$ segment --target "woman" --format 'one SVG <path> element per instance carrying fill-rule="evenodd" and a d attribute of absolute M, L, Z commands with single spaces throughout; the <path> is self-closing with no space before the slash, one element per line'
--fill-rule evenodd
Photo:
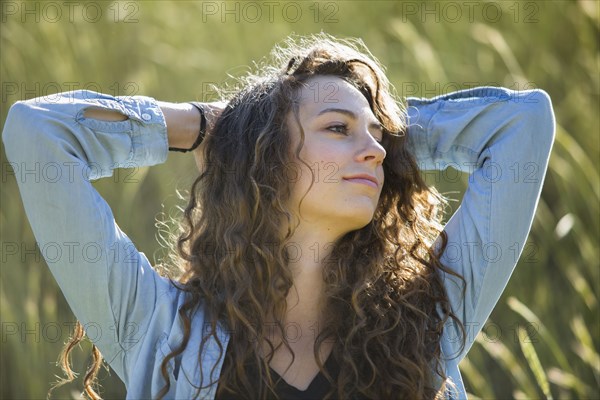
<path fill-rule="evenodd" d="M 99 351 L 127 386 L 128 398 L 466 398 L 458 367 L 503 291 L 527 238 L 541 190 L 554 137 L 554 121 L 550 100 L 542 90 L 517 92 L 506 89 L 483 87 L 429 99 L 409 99 L 406 113 L 396 102 L 382 69 L 360 42 L 340 41 L 321 35 L 293 41 L 275 49 L 273 66 L 246 80 L 242 89 L 225 104 L 169 104 L 146 97 L 119 98 L 86 91 L 62 93 L 58 100 L 35 99 L 14 104 L 2 133 L 9 161 L 24 164 L 53 163 L 64 173 L 54 182 L 19 181 L 23 203 L 41 249 L 46 242 L 74 243 L 94 250 L 47 262 L 81 325 L 67 352 L 83 335 L 82 327 L 93 326 L 104 334 L 94 336 L 96 362 L 85 382 L 89 396 L 97 396 L 89 385 L 100 363 Z M 177 247 L 182 273 L 176 282 L 159 276 L 114 221 L 111 210 L 87 180 L 110 176 L 114 168 L 153 165 L 164 162 L 169 149 L 186 149 L 202 143 L 193 151 L 201 173 L 193 184 Z M 443 228 L 440 224 L 444 198 L 422 181 L 418 171 L 450 166 L 470 173 L 469 186 L 460 207 Z M 520 179 L 510 171 L 530 165 L 536 173 Z"/>

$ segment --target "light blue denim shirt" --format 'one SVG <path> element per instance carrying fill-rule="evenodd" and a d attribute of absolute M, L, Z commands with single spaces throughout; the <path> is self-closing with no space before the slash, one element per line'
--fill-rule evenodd
<path fill-rule="evenodd" d="M 177 312 L 185 297 L 154 271 L 148 259 L 119 228 L 108 205 L 92 186 L 90 180 L 111 176 L 115 168 L 149 166 L 166 162 L 168 149 L 165 119 L 155 100 L 146 96 L 116 97 L 87 91 L 78 91 L 16 103 L 10 109 L 2 135 L 8 160 L 19 172 L 16 176 L 27 216 L 44 257 L 73 311 L 111 366 L 126 385 L 128 399 L 151 399 L 165 385 L 159 369 L 163 357 L 180 344 L 183 332 Z M 448 397 L 467 398 L 458 367 L 503 291 L 525 244 L 533 219 L 547 168 L 555 131 L 553 111 L 548 95 L 540 90 L 518 92 L 500 88 L 482 87 L 428 99 L 408 98 L 409 144 L 422 170 L 442 170 L 450 166 L 469 173 L 469 184 L 460 206 L 444 227 L 450 239 L 441 261 L 466 279 L 466 292 L 463 299 L 460 282 L 448 275 L 443 278 L 454 311 L 467 329 L 466 346 L 461 350 L 458 327 L 450 320 L 445 327 L 441 345 L 446 374 L 457 389 Z M 215 339 L 207 343 L 199 366 L 198 357 L 204 314 L 200 306 L 192 319 L 192 336 L 183 354 L 170 361 L 171 386 L 167 398 L 192 398 L 203 374 L 205 386 L 210 375 L 215 382 L 220 374 L 219 348 Z M 130 119 L 118 122 L 107 122 L 83 117 L 87 107 L 98 107 L 119 111 Z M 217 384 L 200 392 L 201 398 L 214 399 Z M 229 338 L 227 332 L 219 331 L 225 350 Z"/>

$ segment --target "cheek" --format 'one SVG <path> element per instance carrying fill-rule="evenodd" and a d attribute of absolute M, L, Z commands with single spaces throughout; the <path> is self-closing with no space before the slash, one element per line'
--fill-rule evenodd
<path fill-rule="evenodd" d="M 322 148 L 315 151 L 308 151 L 301 155 L 304 161 L 307 165 L 302 164 L 302 180 L 310 183 L 312 178 L 314 184 L 339 182 L 343 165 L 343 157 L 340 157 L 339 151 L 329 150 L 325 148 Z"/>
<path fill-rule="evenodd" d="M 344 160 L 351 156 L 344 157 L 344 150 L 339 143 L 331 143 L 327 141 L 318 141 L 304 146 L 300 154 L 303 160 L 308 164 L 312 166 L 318 163 L 322 165 L 329 164 L 329 165 L 333 164 L 339 167 Z"/>

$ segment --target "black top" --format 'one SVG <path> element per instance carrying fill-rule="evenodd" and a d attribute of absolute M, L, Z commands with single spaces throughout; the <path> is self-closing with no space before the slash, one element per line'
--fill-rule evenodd
<path fill-rule="evenodd" d="M 271 368 L 270 369 L 272 374 L 274 375 L 276 383 L 276 392 L 280 399 L 292 400 L 323 399 L 330 389 L 331 385 L 320 370 L 305 391 L 302 391 L 293 386 L 289 385 L 281 376 Z M 325 368 L 335 381 L 339 372 L 339 366 L 335 361 L 335 359 L 331 353 L 324 365 Z"/>
<path fill-rule="evenodd" d="M 276 385 L 275 390 L 279 398 L 285 400 L 314 400 L 323 399 L 330 389 L 331 385 L 325 377 L 320 371 L 304 391 L 290 385 L 276 372 L 270 367 L 271 374 L 273 374 Z M 323 366 L 335 381 L 339 373 L 339 366 L 334 357 L 332 352 Z M 246 398 L 238 395 L 222 395 L 216 397 L 215 400 L 240 400 Z M 246 372 L 249 376 L 258 378 L 256 374 L 256 366 L 250 365 L 246 367 Z M 227 357 L 223 364 L 222 370 L 226 367 Z M 227 350 L 229 352 L 229 345 Z"/>

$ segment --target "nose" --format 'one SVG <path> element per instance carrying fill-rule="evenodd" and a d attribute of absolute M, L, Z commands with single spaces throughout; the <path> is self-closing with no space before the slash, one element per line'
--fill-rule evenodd
<path fill-rule="evenodd" d="M 375 161 L 377 165 L 382 164 L 386 156 L 386 151 L 380 143 L 376 141 L 374 137 L 369 133 L 367 132 L 363 140 L 360 141 L 360 149 L 357 155 L 360 162 L 361 161 Z"/>

